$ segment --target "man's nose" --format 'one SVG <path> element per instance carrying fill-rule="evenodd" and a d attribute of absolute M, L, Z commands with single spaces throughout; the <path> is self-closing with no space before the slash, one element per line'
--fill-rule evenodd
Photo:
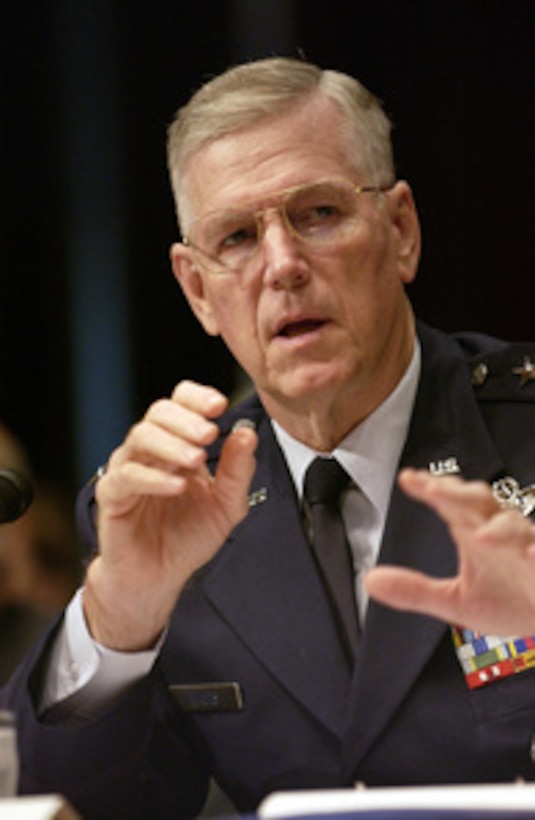
<path fill-rule="evenodd" d="M 278 288 L 290 288 L 302 285 L 308 279 L 309 273 L 308 264 L 302 253 L 299 241 L 291 232 L 281 212 L 274 209 L 264 215 L 263 229 L 261 239 L 261 252 L 264 268 L 264 276 L 266 283 Z"/>

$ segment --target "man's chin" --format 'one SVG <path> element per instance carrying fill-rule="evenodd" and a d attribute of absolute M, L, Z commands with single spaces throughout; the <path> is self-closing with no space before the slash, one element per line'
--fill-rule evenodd
<path fill-rule="evenodd" d="M 327 399 L 334 399 L 338 392 L 343 392 L 345 386 L 349 380 L 347 374 L 342 373 L 340 368 L 334 371 L 331 363 L 325 365 L 305 366 L 298 366 L 283 373 L 277 373 L 275 378 L 262 388 L 258 388 L 260 393 L 270 397 L 272 401 L 276 401 L 288 406 L 293 406 L 297 409 L 306 405 L 312 401 L 316 403 L 321 399 L 322 395 Z"/>

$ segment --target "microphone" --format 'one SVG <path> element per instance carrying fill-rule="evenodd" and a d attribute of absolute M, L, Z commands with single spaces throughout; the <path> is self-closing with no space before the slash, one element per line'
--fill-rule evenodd
<path fill-rule="evenodd" d="M 0 524 L 14 521 L 24 514 L 32 502 L 34 493 L 32 484 L 28 478 L 16 470 L 8 469 L 0 469 Z"/>

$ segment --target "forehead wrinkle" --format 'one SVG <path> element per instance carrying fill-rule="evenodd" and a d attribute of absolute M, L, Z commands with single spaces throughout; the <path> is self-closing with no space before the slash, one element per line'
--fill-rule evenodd
<path fill-rule="evenodd" d="M 327 177 L 301 184 L 294 185 L 259 196 L 241 201 L 235 205 L 215 209 L 208 212 L 192 222 L 192 226 L 216 216 L 226 217 L 227 214 L 230 219 L 235 214 L 250 214 L 255 215 L 271 209 L 279 209 L 283 204 L 291 195 L 301 191 L 311 190 L 324 183 L 334 182 L 345 179 L 341 177 Z"/>
<path fill-rule="evenodd" d="M 254 167 L 256 178 L 253 182 L 255 190 L 254 195 L 244 194 L 241 158 L 236 156 L 235 148 L 231 148 L 231 153 L 236 161 L 234 162 L 218 159 L 217 166 L 225 163 L 226 169 L 231 172 L 234 164 L 235 172 L 224 188 L 217 192 L 223 198 L 225 202 L 207 211 L 206 216 L 224 211 L 248 209 L 253 205 L 260 209 L 272 203 L 293 188 L 299 187 L 299 183 L 291 183 L 287 181 L 288 172 L 287 168 L 273 170 L 273 164 L 279 162 L 280 156 L 264 156 L 265 152 L 260 146 L 255 149 L 247 152 L 247 163 Z M 280 187 L 276 182 L 280 178 Z"/>
<path fill-rule="evenodd" d="M 308 162 L 309 168 L 314 166 L 320 158 L 325 161 L 322 177 L 341 176 L 340 170 L 344 165 L 347 174 L 359 173 L 352 142 L 348 137 L 346 124 L 335 102 L 321 96 L 300 107 L 272 117 L 204 144 L 185 161 L 183 179 L 182 218 L 195 221 L 206 214 L 193 213 L 205 204 L 205 188 L 207 176 L 221 182 L 220 187 L 213 185 L 209 195 L 224 204 L 209 208 L 206 215 L 243 204 L 244 178 L 258 193 L 247 201 L 261 204 L 274 188 L 276 193 L 313 180 L 300 169 Z M 244 139 L 243 150 L 237 150 L 240 139 Z M 329 174 L 329 164 L 339 172 Z"/>

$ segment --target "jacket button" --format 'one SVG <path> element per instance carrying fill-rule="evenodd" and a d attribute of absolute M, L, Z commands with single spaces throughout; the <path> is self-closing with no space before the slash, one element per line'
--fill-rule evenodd
<path fill-rule="evenodd" d="M 488 368 L 486 364 L 481 363 L 475 367 L 472 372 L 472 384 L 475 386 L 482 386 L 485 382 L 487 378 L 488 374 Z"/>

